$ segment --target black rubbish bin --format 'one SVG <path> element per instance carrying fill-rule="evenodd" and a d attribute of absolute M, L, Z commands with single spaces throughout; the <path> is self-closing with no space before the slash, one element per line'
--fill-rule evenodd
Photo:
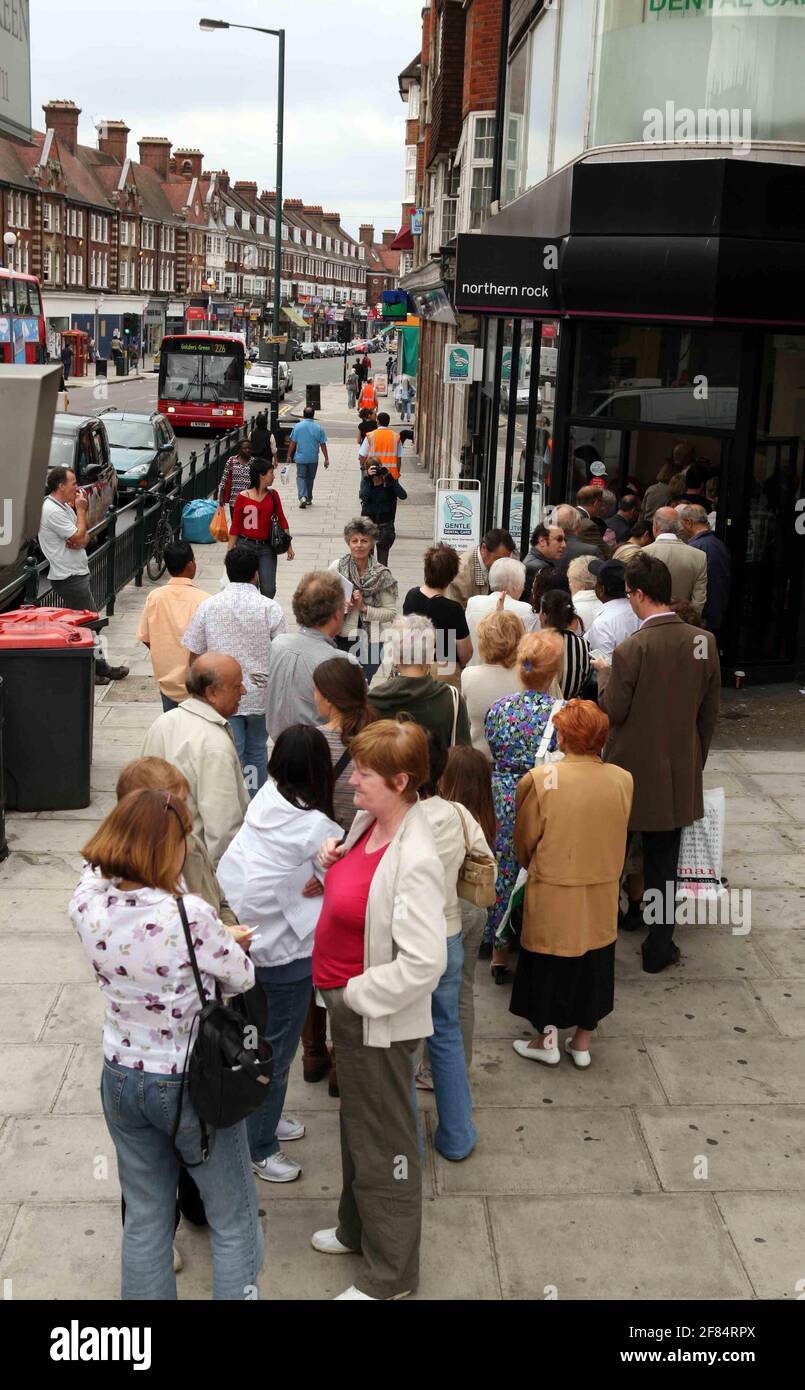
<path fill-rule="evenodd" d="M 121 377 L 125 375 L 125 364 L 123 356 L 119 354 L 114 356 L 115 371 L 117 376 Z"/>
<path fill-rule="evenodd" d="M 89 806 L 94 706 L 94 645 L 92 632 L 77 624 L 88 615 L 67 610 L 44 610 L 27 608 L 0 615 L 0 678 L 3 682 L 4 786 L 6 809 L 24 811 L 75 809 Z"/>
<path fill-rule="evenodd" d="M 5 806 L 3 760 L 3 727 L 4 723 L 3 704 L 4 696 L 3 689 L 4 681 L 0 677 L 0 863 L 8 857 L 8 848 L 5 831 Z"/>
<path fill-rule="evenodd" d="M 306 384 L 306 398 L 305 403 L 307 407 L 311 407 L 315 410 L 321 410 L 321 385 L 315 384 Z"/>
<path fill-rule="evenodd" d="M 287 461 L 289 443 L 291 432 L 295 424 L 299 423 L 302 417 L 294 415 L 285 415 L 278 421 L 277 432 L 278 463 L 283 464 Z"/>
<path fill-rule="evenodd" d="M 107 359 L 96 358 L 95 365 L 95 372 L 96 378 L 107 378 L 108 363 Z"/>

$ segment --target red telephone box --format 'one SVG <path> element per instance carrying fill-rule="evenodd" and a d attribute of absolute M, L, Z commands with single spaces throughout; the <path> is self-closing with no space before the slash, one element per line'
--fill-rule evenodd
<path fill-rule="evenodd" d="M 72 363 L 71 376 L 86 376 L 89 351 L 89 334 L 80 330 L 64 330 L 61 334 L 62 346 L 69 346 L 72 352 Z"/>

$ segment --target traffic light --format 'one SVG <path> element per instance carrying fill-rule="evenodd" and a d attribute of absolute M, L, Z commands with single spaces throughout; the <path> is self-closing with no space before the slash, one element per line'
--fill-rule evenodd
<path fill-rule="evenodd" d="M 350 321 L 342 320 L 338 325 L 338 341 L 342 343 L 347 343 L 351 341 L 352 335 L 352 325 Z"/>

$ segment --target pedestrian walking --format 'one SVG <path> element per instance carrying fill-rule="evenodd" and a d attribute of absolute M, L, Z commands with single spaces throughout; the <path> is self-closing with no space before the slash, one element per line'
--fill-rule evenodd
<path fill-rule="evenodd" d="M 192 833 L 202 842 L 213 864 L 217 863 L 242 823 L 249 800 L 228 716 L 234 715 L 245 692 L 240 664 L 229 655 L 208 652 L 193 663 L 187 677 L 188 698 L 176 708 L 160 715 L 148 731 L 141 747 L 141 757 L 160 757 L 173 764 L 184 776 L 190 789 L 187 805 L 192 817 Z"/>
<path fill-rule="evenodd" d="M 72 375 L 73 355 L 72 349 L 69 342 L 65 342 L 62 347 L 60 353 L 60 358 L 62 365 L 62 369 L 63 379 L 66 385 L 68 378 Z"/>
<path fill-rule="evenodd" d="M 180 1157 L 192 1170 L 207 1213 L 213 1261 L 213 1298 L 235 1301 L 254 1288 L 263 1260 L 263 1239 L 248 1161 L 248 1144 L 245 1121 L 217 1130 L 206 1161 L 202 1161 L 202 1129 L 187 1089 L 184 1068 L 199 1001 L 191 980 L 188 988 L 187 950 L 177 897 L 182 904 L 192 936 L 203 990 L 212 999 L 217 988 L 236 995 L 254 985 L 254 966 L 211 907 L 200 896 L 185 892 L 181 877 L 192 818 L 182 798 L 148 788 L 124 795 L 81 851 L 87 864 L 69 906 L 69 914 L 105 999 L 101 1096 L 106 1123 L 116 1150 L 118 1176 L 125 1205 L 121 1258 L 121 1297 L 125 1300 L 172 1300 L 177 1297 L 172 1245 Z M 161 719 L 177 719 L 176 710 Z"/>
<path fill-rule="evenodd" d="M 209 595 L 195 584 L 196 564 L 192 547 L 186 541 L 174 541 L 166 545 L 164 555 L 169 578 L 167 585 L 152 589 L 148 595 L 139 622 L 136 638 L 149 649 L 154 676 L 159 685 L 163 712 L 174 708 L 187 697 L 186 682 L 189 656 L 182 639 L 192 617 L 199 606 Z"/>
<path fill-rule="evenodd" d="M 327 437 L 323 428 L 315 422 L 313 407 L 305 406 L 303 413 L 303 419 L 294 426 L 291 432 L 288 456 L 288 463 L 296 461 L 297 486 L 300 510 L 312 506 L 313 492 L 320 450 L 323 457 L 325 470 L 329 467 L 329 457 L 327 447 Z"/>
<path fill-rule="evenodd" d="M 263 1104 L 246 1119 L 254 1175 L 267 1182 L 286 1183 L 301 1177 L 301 1165 L 282 1151 L 281 1143 L 304 1138 L 305 1126 L 292 1116 L 282 1114 L 290 1066 L 298 1047 L 311 998 L 313 941 L 322 901 L 322 872 L 317 853 L 324 839 L 342 834 L 332 810 L 333 772 L 327 741 L 319 731 L 307 724 L 287 728 L 275 742 L 268 766 L 268 778 L 250 804 L 242 825 L 218 865 L 218 877 L 237 915 L 256 928 L 250 947 L 250 956 L 266 1000 L 268 1024 L 264 1035 L 273 1048 L 273 1073 Z"/>
<path fill-rule="evenodd" d="M 344 528 L 344 538 L 348 547 L 347 553 L 330 563 L 329 569 L 337 571 L 343 581 L 345 616 L 343 628 L 336 641 L 343 651 L 352 651 L 358 657 L 369 682 L 382 660 L 383 630 L 395 618 L 398 595 L 397 582 L 386 566 L 379 563 L 373 555 L 378 530 L 369 519 L 361 516 L 352 519 Z"/>
<path fill-rule="evenodd" d="M 376 458 L 368 457 L 366 461 L 366 470 L 360 486 L 361 514 L 371 520 L 377 528 L 376 549 L 377 559 L 381 565 L 387 565 L 390 550 L 396 540 L 395 521 L 398 500 L 407 501 L 407 494 L 393 473 Z"/>
<path fill-rule="evenodd" d="M 512 1047 L 522 1057 L 554 1067 L 561 1059 L 556 1029 L 572 1029 L 563 1046 L 577 1068 L 590 1066 L 589 1042 L 599 1023 L 614 1008 L 614 974 L 620 876 L 625 850 L 633 784 L 631 774 L 600 759 L 610 722 L 592 701 L 573 700 L 554 716 L 558 748 L 565 756 L 549 770 L 534 768 L 517 784 L 514 841 L 520 866 L 528 871 L 520 948 L 509 1012 L 530 1022 L 537 1032 L 531 1041 L 515 1040 Z"/>
<path fill-rule="evenodd" d="M 287 521 L 278 492 L 273 488 L 274 476 L 274 460 L 258 459 L 250 461 L 250 487 L 235 496 L 229 534 L 228 549 L 236 547 L 253 551 L 257 556 L 260 592 L 265 598 L 273 599 L 276 592 L 276 572 L 278 556 L 282 552 L 276 548 L 274 527 L 276 523 L 284 534 L 280 544 L 291 541 Z M 285 552 L 288 562 L 296 557 L 291 543 Z"/>
<path fill-rule="evenodd" d="M 239 493 L 246 490 L 251 484 L 250 467 L 253 455 L 252 443 L 245 439 L 239 442 L 236 452 L 227 458 L 218 491 L 218 501 L 220 505 L 230 504 Z"/>
<path fill-rule="evenodd" d="M 311 1242 L 316 1251 L 331 1254 L 361 1253 L 365 1263 L 354 1284 L 337 1297 L 346 1300 L 397 1300 L 414 1291 L 418 1285 L 421 1232 L 421 1161 L 412 1096 L 414 1059 L 420 1040 L 432 1034 L 431 996 L 447 964 L 443 869 L 433 845 L 430 827 L 416 793 L 429 774 L 427 738 L 418 726 L 380 719 L 353 740 L 355 804 L 359 811 L 345 841 L 327 840 L 320 851 L 325 871 L 324 900 L 314 941 L 313 978 L 327 1005 L 338 1062 L 342 1164 L 342 1190 L 336 1227 L 316 1231 Z"/>
<path fill-rule="evenodd" d="M 83 491 L 78 488 L 75 471 L 59 465 L 48 472 L 38 535 L 38 543 L 49 566 L 48 572 L 51 588 L 66 608 L 97 613 L 98 608 L 91 591 L 87 545 L 89 540 L 88 519 L 88 501 Z M 123 679 L 130 673 L 127 666 L 113 666 L 105 659 L 99 638 L 96 634 L 94 651 L 95 665 L 95 684 L 102 685 Z"/>
<path fill-rule="evenodd" d="M 412 405 L 415 394 L 414 388 L 408 376 L 404 375 L 399 378 L 395 391 L 395 397 L 397 405 L 398 413 L 403 421 L 410 422 L 412 417 Z"/>
<path fill-rule="evenodd" d="M 278 441 L 276 436 L 269 425 L 269 418 L 267 412 L 260 412 L 257 416 L 250 437 L 253 458 L 272 460 L 276 463 L 278 459 Z"/>
<path fill-rule="evenodd" d="M 349 409 L 355 409 L 357 398 L 361 383 L 353 365 L 349 371 L 346 378 L 347 405 Z"/>
<path fill-rule="evenodd" d="M 359 459 L 364 470 L 369 457 L 374 457 L 387 469 L 394 478 L 399 478 L 401 466 L 401 443 L 399 434 L 390 428 L 390 416 L 385 412 L 378 412 L 375 430 L 366 431 L 359 450 Z"/>
<path fill-rule="evenodd" d="M 229 584 L 198 607 L 183 637 L 183 643 L 191 655 L 191 669 L 198 657 L 210 652 L 225 652 L 235 660 L 241 670 L 244 689 L 239 703 L 226 714 L 250 796 L 254 796 L 265 781 L 267 752 L 266 691 L 271 645 L 275 636 L 286 631 L 285 615 L 279 604 L 260 593 L 257 584 L 259 557 L 256 549 L 237 547 L 228 551 L 225 562 Z"/>
<path fill-rule="evenodd" d="M 650 906 L 648 935 L 642 944 L 643 970 L 654 974 L 679 961 L 679 950 L 673 941 L 676 879 L 681 830 L 704 815 L 702 775 L 718 713 L 720 694 L 720 665 L 714 635 L 684 622 L 670 610 L 672 585 L 670 569 L 660 560 L 644 552 L 625 567 L 626 590 L 632 608 L 641 628 L 613 649 L 611 676 L 598 699 L 612 726 L 604 759 L 630 771 L 635 782 L 629 829 L 641 835 L 646 900 Z M 639 902 L 634 900 L 619 925 L 636 930 L 644 921 Z"/>
<path fill-rule="evenodd" d="M 366 378 L 364 378 L 358 401 L 358 408 L 360 412 L 370 411 L 373 415 L 377 413 L 378 407 L 378 399 L 375 388 L 373 383 Z"/>

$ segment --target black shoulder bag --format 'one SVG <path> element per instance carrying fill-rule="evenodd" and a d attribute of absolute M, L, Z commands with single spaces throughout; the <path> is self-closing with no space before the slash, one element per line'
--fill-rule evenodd
<path fill-rule="evenodd" d="M 283 529 L 279 522 L 277 512 L 277 496 L 275 491 L 271 490 L 273 508 L 272 513 L 268 541 L 269 547 L 275 555 L 285 554 L 291 546 L 292 538 L 289 532 Z"/>
<path fill-rule="evenodd" d="M 183 898 L 177 895 L 176 901 L 182 924 L 201 1007 L 191 1027 L 181 1087 L 173 1136 L 174 1150 L 181 1117 L 185 1080 L 190 1098 L 200 1120 L 202 1163 L 208 1159 L 210 1152 L 210 1129 L 230 1127 L 254 1112 L 265 1100 L 273 1069 L 271 1044 L 259 1035 L 252 1041 L 249 1036 L 249 1027 L 238 1012 L 216 999 L 208 1000 L 205 996 Z M 186 1167 L 194 1167 L 200 1164 L 189 1164 L 183 1155 L 178 1155 Z M 197 1023 L 197 1033 L 193 1043 L 193 1029 Z"/>

